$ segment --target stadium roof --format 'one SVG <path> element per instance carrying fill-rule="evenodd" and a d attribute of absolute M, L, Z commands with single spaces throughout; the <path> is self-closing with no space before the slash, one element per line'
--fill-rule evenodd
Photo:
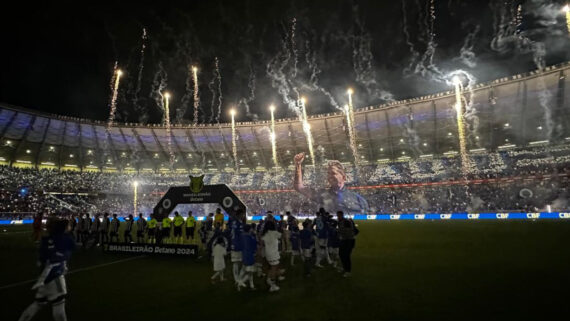
<path fill-rule="evenodd" d="M 233 168 L 233 162 L 230 124 L 204 124 L 196 126 L 173 126 L 171 132 L 172 138 L 170 146 L 165 126 L 119 123 L 111 126 L 107 135 L 105 122 L 46 114 L 14 106 L 0 105 L 0 164 L 92 170 L 168 170 L 170 166 L 171 150 L 174 157 L 173 168 L 180 170 L 221 170 Z M 522 75 L 516 75 L 474 86 L 472 99 L 473 107 L 465 113 L 467 149 L 473 152 L 565 142 L 570 141 L 570 95 L 568 74 L 570 62 Z M 357 109 L 355 113 L 355 127 L 359 158 L 362 163 L 372 163 L 408 157 L 434 157 L 453 154 L 459 150 L 454 91 L 441 93 L 382 105 Z M 309 116 L 317 162 L 336 159 L 342 162 L 355 162 L 350 147 L 345 115 L 341 112 Z M 269 121 L 236 123 L 238 162 L 241 169 L 260 170 L 273 167 Z M 276 133 L 279 163 L 282 167 L 291 165 L 295 153 L 308 151 L 306 139 L 300 121 L 296 118 L 276 120 Z M 465 92 L 466 99 L 471 99 L 469 93 Z"/>

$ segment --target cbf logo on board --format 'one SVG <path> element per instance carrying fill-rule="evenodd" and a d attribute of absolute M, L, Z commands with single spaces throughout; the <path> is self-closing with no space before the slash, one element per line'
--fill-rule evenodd
<path fill-rule="evenodd" d="M 193 191 L 191 192 L 196 194 L 198 193 L 203 189 L 204 185 L 203 181 L 204 175 L 198 176 L 199 177 L 194 177 L 190 175 L 190 190 Z"/>

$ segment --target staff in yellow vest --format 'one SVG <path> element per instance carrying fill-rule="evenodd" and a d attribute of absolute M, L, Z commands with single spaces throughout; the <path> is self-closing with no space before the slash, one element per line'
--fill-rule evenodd
<path fill-rule="evenodd" d="M 223 225 L 224 216 L 221 209 L 219 208 L 217 208 L 214 217 L 214 227 L 218 227 L 218 228 L 222 229 Z"/>
<path fill-rule="evenodd" d="M 180 245 L 183 241 L 182 234 L 182 227 L 184 224 L 184 219 L 176 210 L 175 215 L 175 216 L 173 220 L 174 229 L 174 233 L 175 243 Z"/>
<path fill-rule="evenodd" d="M 171 225 L 172 221 L 167 215 L 162 221 L 162 242 L 166 243 L 166 244 L 170 243 Z"/>
<path fill-rule="evenodd" d="M 190 237 L 192 239 L 192 243 L 194 241 L 195 229 L 196 225 L 196 221 L 191 210 L 188 212 L 188 216 L 186 220 L 186 237 L 187 241 Z"/>
<path fill-rule="evenodd" d="M 154 214 L 151 214 L 151 218 L 148 222 L 148 239 L 149 243 L 153 244 L 156 243 L 156 230 L 158 223 L 158 222 L 154 216 Z"/>

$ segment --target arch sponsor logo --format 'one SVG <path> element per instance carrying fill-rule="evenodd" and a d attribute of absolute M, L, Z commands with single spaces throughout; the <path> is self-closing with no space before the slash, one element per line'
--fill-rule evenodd
<path fill-rule="evenodd" d="M 392 214 L 391 216 L 390 214 L 390 219 L 393 220 L 398 220 L 400 219 L 400 215 L 398 215 Z"/>
<path fill-rule="evenodd" d="M 377 215 L 367 215 L 367 220 L 375 220 L 377 219 Z"/>
<path fill-rule="evenodd" d="M 497 219 L 508 219 L 509 215 L 508 213 L 497 213 L 496 216 Z"/>
<path fill-rule="evenodd" d="M 191 191 L 196 194 L 200 192 L 203 189 L 204 185 L 203 178 L 204 180 L 204 175 L 199 176 L 195 177 L 190 175 L 189 178 L 190 178 L 190 182 L 189 186 Z"/>
<path fill-rule="evenodd" d="M 445 220 L 451 219 L 452 214 L 440 214 L 440 219 Z"/>
<path fill-rule="evenodd" d="M 233 199 L 230 197 L 228 196 L 223 199 L 222 204 L 224 208 L 230 208 L 233 204 Z"/>
<path fill-rule="evenodd" d="M 527 219 L 536 219 L 540 218 L 540 213 L 527 213 L 526 215 Z"/>
<path fill-rule="evenodd" d="M 425 214 L 416 214 L 415 213 L 414 218 L 418 220 L 422 220 L 425 219 Z"/>
<path fill-rule="evenodd" d="M 480 214 L 476 213 L 472 214 L 467 214 L 467 218 L 470 219 L 478 219 L 480 218 Z"/>
<path fill-rule="evenodd" d="M 172 204 L 170 198 L 169 200 L 168 198 L 163 200 L 162 205 L 164 209 L 168 209 L 170 208 Z"/>
<path fill-rule="evenodd" d="M 570 213 L 559 213 L 559 218 L 566 219 L 570 219 Z"/>

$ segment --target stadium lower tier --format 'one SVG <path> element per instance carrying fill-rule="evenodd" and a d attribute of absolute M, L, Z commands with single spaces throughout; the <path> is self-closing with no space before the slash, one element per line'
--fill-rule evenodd
<path fill-rule="evenodd" d="M 427 184 L 400 184 L 377 186 L 353 186 L 349 190 L 368 202 L 368 209 L 364 211 L 353 211 L 349 214 L 373 215 L 389 213 L 394 215 L 406 213 L 485 213 L 522 212 L 527 213 L 550 212 L 567 212 L 570 182 L 568 176 L 564 174 L 529 178 L 513 178 L 470 181 L 453 181 Z M 40 211 L 53 212 L 66 211 L 96 213 L 116 213 L 124 216 L 135 213 L 133 194 L 77 194 L 47 193 L 31 191 L 23 192 L 0 191 L 0 218 L 10 219 L 14 218 L 25 219 Z M 265 191 L 236 191 L 248 208 L 248 215 L 262 214 L 269 210 L 279 213 L 290 212 L 297 215 L 310 215 L 323 205 L 326 210 L 334 213 L 338 209 L 318 203 L 293 190 Z M 159 193 L 142 194 L 137 195 L 136 211 L 149 215 L 163 194 Z M 196 216 L 202 216 L 215 211 L 219 204 L 190 204 L 178 206 L 175 210 L 184 215 L 191 209 Z"/>
<path fill-rule="evenodd" d="M 493 178 L 531 176 L 566 172 L 570 167 L 570 144 L 555 146 L 481 153 L 469 155 L 467 166 L 462 166 L 460 156 L 452 156 L 432 159 L 428 158 L 411 159 L 406 158 L 396 162 L 355 166 L 343 163 L 343 169 L 345 185 L 352 187 L 395 184 L 430 183 L 467 179 L 472 180 Z M 0 166 L 0 188 L 14 191 L 23 189 L 41 191 L 72 193 L 124 193 L 133 189 L 133 182 L 138 182 L 138 193 L 162 193 L 172 186 L 187 185 L 189 181 L 188 172 L 169 171 L 161 172 L 100 172 L 26 168 L 20 168 L 15 166 Z M 290 168 L 284 168 L 280 170 L 268 171 L 252 171 L 236 173 L 230 172 L 212 172 L 204 171 L 204 181 L 205 185 L 224 184 L 235 190 L 282 190 L 292 189 L 294 170 Z M 303 184 L 318 187 L 327 183 L 328 166 L 324 164 L 315 168 L 311 166 L 303 166 Z"/>

